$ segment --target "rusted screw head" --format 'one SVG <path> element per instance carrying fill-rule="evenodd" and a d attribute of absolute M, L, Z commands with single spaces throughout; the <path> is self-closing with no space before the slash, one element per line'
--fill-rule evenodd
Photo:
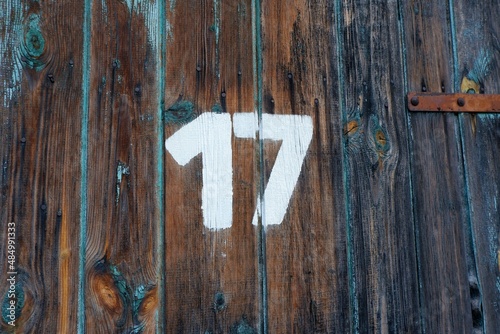
<path fill-rule="evenodd" d="M 465 104 L 465 100 L 462 98 L 458 98 L 457 101 L 458 106 L 463 107 Z"/>
<path fill-rule="evenodd" d="M 417 106 L 419 104 L 419 100 L 417 96 L 413 96 L 411 99 L 411 103 L 413 106 Z"/>

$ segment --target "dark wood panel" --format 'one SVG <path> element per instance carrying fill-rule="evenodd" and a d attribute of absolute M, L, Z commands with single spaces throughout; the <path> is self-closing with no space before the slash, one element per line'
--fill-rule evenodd
<path fill-rule="evenodd" d="M 349 224 L 352 239 L 351 248 L 354 306 L 354 330 L 362 333 L 373 332 L 386 332 L 403 333 L 420 331 L 418 281 L 409 169 L 410 157 L 408 146 L 408 128 L 405 110 L 403 72 L 397 2 L 391 1 L 377 1 L 369 3 L 362 1 L 342 1 L 342 54 L 343 69 L 341 87 L 345 102 L 345 116 L 344 135 L 347 153 Z"/>
<path fill-rule="evenodd" d="M 53 2 L 30 2 L 10 0 L 0 3 L 0 92 L 0 156 L 2 167 L 0 210 L 1 241 L 0 266 L 2 313 L 0 329 L 2 333 L 29 333 L 38 332 L 51 333 L 76 332 L 77 323 L 78 277 L 79 250 L 80 136 L 82 77 L 82 35 L 77 33 L 68 34 L 67 31 L 81 31 L 83 18 L 72 14 L 83 11 L 82 2 L 67 2 L 62 4 Z M 15 268 L 11 268 L 7 260 L 7 234 L 10 223 L 14 223 Z M 16 301 L 14 327 L 8 324 L 10 312 L 7 308 L 11 301 Z M 11 299 L 11 283 L 15 283 L 15 297 Z M 7 281 L 13 275 L 14 281 Z M 7 272 L 18 272 L 12 275 Z"/>
<path fill-rule="evenodd" d="M 87 242 L 85 272 L 86 331 L 90 333 L 119 333 L 133 331 L 152 333 L 156 331 L 156 317 L 159 295 L 157 274 L 159 265 L 157 236 L 160 230 L 160 203 L 157 197 L 156 185 L 158 177 L 157 166 L 159 157 L 158 144 L 158 87 L 157 73 L 159 69 L 158 26 L 158 5 L 145 2 L 123 2 L 111 0 L 94 2 L 92 6 L 91 38 L 89 118 L 88 131 L 88 201 Z"/>
<path fill-rule="evenodd" d="M 349 332 L 350 323 L 349 292 L 346 227 L 345 198 L 343 174 L 342 125 L 338 94 L 337 36 L 334 3 L 326 1 L 264 1 L 262 5 L 261 17 L 262 29 L 262 83 L 262 110 L 263 114 L 261 138 L 264 150 L 263 160 L 266 188 L 263 203 L 264 214 L 262 220 L 266 233 L 268 328 L 269 333 Z M 269 185 L 276 181 L 280 183 L 280 193 L 271 193 Z M 283 159 L 287 167 L 283 176 L 280 172 L 278 159 Z M 290 185 L 293 190 L 290 199 L 284 189 Z M 298 165 L 301 169 L 298 179 L 293 173 Z M 288 149 L 291 140 L 295 140 L 292 152 Z M 307 149 L 304 162 L 301 161 L 301 153 Z M 312 129 L 312 140 L 306 135 Z M 279 209 L 285 210 L 282 218 Z M 280 120 L 289 127 L 280 125 Z M 268 135 L 275 131 L 275 137 Z M 291 117 L 289 121 L 281 117 Z"/>
<path fill-rule="evenodd" d="M 230 0 L 208 1 L 187 0 L 167 3 L 168 28 L 166 58 L 164 121 L 166 139 L 179 138 L 173 148 L 167 149 L 165 161 L 165 199 L 166 207 L 165 230 L 166 264 L 166 332 L 191 333 L 218 333 L 255 332 L 259 326 L 258 249 L 256 228 L 252 224 L 258 188 L 257 147 L 253 138 L 240 138 L 232 134 L 231 126 L 236 123 L 236 113 L 252 113 L 254 109 L 253 41 L 251 0 L 237 1 Z M 176 160 L 185 157 L 185 164 L 181 165 Z M 232 222 L 230 213 L 232 207 Z"/>
<path fill-rule="evenodd" d="M 466 195 L 458 118 L 453 114 L 438 114 L 412 113 L 410 117 L 411 133 L 413 196 L 419 259 L 419 270 L 421 293 L 421 310 L 423 329 L 429 333 L 470 333 L 472 329 L 472 321 L 470 307 L 469 277 L 474 278 L 473 261 L 466 246 L 468 224 Z M 454 92 L 452 35 L 450 30 L 451 20 L 448 1 L 431 2 L 425 1 L 403 2 L 407 69 L 407 82 L 409 91 L 446 92 Z"/>
<path fill-rule="evenodd" d="M 500 327 L 500 246 L 499 242 L 500 226 L 500 219 L 498 203 L 500 199 L 500 161 L 498 157 L 500 150 L 500 115 L 474 115 L 464 114 L 462 120 L 463 141 L 469 194 L 471 222 L 477 264 L 478 280 L 473 276 L 470 283 L 473 328 L 477 332 L 496 333 Z M 465 93 L 477 93 L 500 94 L 500 69 L 498 65 L 500 60 L 500 27 L 498 20 L 500 9 L 496 1 L 479 2 L 475 1 L 457 1 L 454 8 L 456 27 L 458 61 L 457 66 L 457 84 L 460 84 L 460 90 Z"/>

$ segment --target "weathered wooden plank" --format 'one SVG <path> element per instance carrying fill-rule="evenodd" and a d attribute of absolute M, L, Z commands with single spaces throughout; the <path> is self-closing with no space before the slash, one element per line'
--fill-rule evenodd
<path fill-rule="evenodd" d="M 420 332 L 417 269 L 409 170 L 408 129 L 405 111 L 403 72 L 397 2 L 381 0 L 368 3 L 364 1 L 342 1 L 342 55 L 343 69 L 341 86 L 345 102 L 345 115 L 344 136 L 347 150 L 348 196 L 352 265 L 352 287 L 354 299 L 353 330 L 363 333 L 372 332 Z"/>
<path fill-rule="evenodd" d="M 134 1 L 122 2 L 110 0 L 94 1 L 92 7 L 91 38 L 89 118 L 88 129 L 88 209 L 86 261 L 85 265 L 86 295 L 85 303 L 86 331 L 93 333 L 108 333 L 138 331 L 153 334 L 156 330 L 156 315 L 159 298 L 157 271 L 159 265 L 157 235 L 160 230 L 160 205 L 155 186 L 158 178 L 157 167 L 160 152 L 157 143 L 159 117 L 157 72 L 160 67 L 158 41 L 158 3 L 148 1 Z"/>
<path fill-rule="evenodd" d="M 82 78 L 82 34 L 67 31 L 79 32 L 82 26 L 82 17 L 73 15 L 84 10 L 81 2 L 30 2 L 9 0 L 0 2 L 0 139 L 0 155 L 2 170 L 0 204 L 1 247 L 0 255 L 0 293 L 2 305 L 2 315 L 0 329 L 1 333 L 67 333 L 76 332 L 77 320 L 77 284 L 79 255 L 79 216 L 80 134 Z M 8 232 L 14 233 L 11 253 L 15 258 L 15 264 L 8 263 Z M 15 310 L 12 314 L 8 307 L 15 301 Z M 12 296 L 11 283 L 15 288 Z"/>
<path fill-rule="evenodd" d="M 473 328 L 478 332 L 495 333 L 500 327 L 500 246 L 499 242 L 500 224 L 498 201 L 500 203 L 500 161 L 498 157 L 500 146 L 500 117 L 492 115 L 470 115 L 464 114 L 462 119 L 463 143 L 467 177 L 467 187 L 469 194 L 471 222 L 477 265 L 478 281 L 473 278 L 470 283 Z M 500 9 L 496 1 L 456 1 L 453 9 L 456 25 L 457 60 L 456 83 L 460 85 L 460 91 L 467 93 L 477 93 L 500 94 L 500 69 L 498 65 L 500 60 L 500 27 L 498 20 Z"/>
<path fill-rule="evenodd" d="M 261 21 L 262 25 L 262 49 L 263 113 L 261 137 L 264 149 L 264 174 L 266 186 L 263 202 L 263 223 L 266 233 L 268 328 L 269 333 L 279 333 L 348 332 L 350 325 L 347 262 L 346 221 L 343 172 L 342 125 L 338 93 L 338 81 L 337 35 L 334 2 L 321 1 L 262 1 Z M 273 183 L 279 185 L 279 193 L 273 193 Z M 280 158 L 286 164 L 285 170 L 281 170 Z M 293 175 L 294 168 L 298 168 L 299 174 Z M 291 194 L 286 193 L 287 186 L 291 188 Z M 286 126 L 279 125 L 281 118 Z M 305 160 L 301 157 L 306 151 Z"/>
<path fill-rule="evenodd" d="M 254 123 L 244 117 L 239 123 L 237 114 L 254 115 L 252 39 L 252 9 L 250 0 L 238 1 L 229 0 L 205 1 L 190 0 L 186 1 L 171 1 L 167 3 L 168 34 L 167 39 L 164 118 L 167 153 L 165 159 L 165 199 L 166 207 L 165 230 L 166 264 L 166 332 L 191 333 L 255 333 L 259 323 L 258 269 L 256 228 L 252 225 L 259 176 L 256 157 L 257 147 L 253 138 L 241 138 L 240 130 L 251 129 Z"/>
<path fill-rule="evenodd" d="M 463 165 L 461 151 L 459 125 L 457 116 L 452 114 L 432 114 L 416 113 L 410 115 L 411 133 L 413 194 L 419 262 L 419 269 L 421 292 L 421 310 L 423 329 L 428 333 L 471 333 L 472 323 L 470 307 L 469 276 L 473 279 L 472 260 L 466 246 L 468 224 Z M 445 92 L 454 92 L 453 81 L 453 55 L 448 1 L 431 2 L 427 1 L 402 2 L 405 35 L 407 70 L 407 82 L 409 91 Z"/>

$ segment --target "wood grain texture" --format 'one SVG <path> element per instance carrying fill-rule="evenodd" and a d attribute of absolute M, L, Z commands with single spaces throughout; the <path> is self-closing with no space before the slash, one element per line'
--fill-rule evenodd
<path fill-rule="evenodd" d="M 500 245 L 499 241 L 500 227 L 500 219 L 498 203 L 500 199 L 500 161 L 498 157 L 500 145 L 500 117 L 496 115 L 475 115 L 464 114 L 462 120 L 463 149 L 467 176 L 467 185 L 469 193 L 471 221 L 478 275 L 478 281 L 474 277 L 470 283 L 472 319 L 475 332 L 496 333 L 500 327 Z M 474 93 L 500 94 L 500 46 L 499 42 L 500 28 L 497 18 L 500 14 L 500 9 L 497 2 L 456 1 L 453 12 L 456 24 L 457 66 L 457 82 L 463 92 Z"/>
<path fill-rule="evenodd" d="M 304 115 L 311 116 L 314 128 L 313 137 L 285 216 L 281 224 L 268 226 L 265 216 L 262 223 L 266 228 L 266 240 L 268 327 L 269 333 L 343 333 L 349 331 L 350 321 L 345 204 L 343 174 L 342 125 L 338 94 L 337 37 L 334 2 L 324 1 L 284 1 L 262 1 L 261 21 L 262 25 L 262 49 L 263 113 Z M 282 143 L 264 140 L 264 178 L 268 181 Z M 263 123 L 264 127 L 273 125 Z"/>
<path fill-rule="evenodd" d="M 255 140 L 232 137 L 232 149 L 233 219 L 231 227 L 223 229 L 210 229 L 204 226 L 202 205 L 203 171 L 202 154 L 193 158 L 186 166 L 180 166 L 167 150 L 165 158 L 165 202 L 166 210 L 165 233 L 166 261 L 166 331 L 174 333 L 255 333 L 259 324 L 258 263 L 257 255 L 258 249 L 256 228 L 252 224 L 252 217 L 255 209 L 259 176 L 256 168 L 257 164 Z M 170 137 L 185 125 L 203 113 L 222 115 L 254 111 L 254 86 L 252 48 L 252 9 L 250 0 L 239 1 L 227 0 L 207 1 L 189 0 L 185 1 L 169 1 L 166 8 L 168 24 L 165 83 L 164 121 L 166 138 Z M 226 189 L 214 189 L 212 197 L 217 199 L 217 192 Z M 186 141 L 185 146 L 197 144 Z"/>
<path fill-rule="evenodd" d="M 344 132 L 347 154 L 349 220 L 352 242 L 352 286 L 354 298 L 353 330 L 360 333 L 375 332 L 412 333 L 420 332 L 418 282 L 409 170 L 408 129 L 405 111 L 403 73 L 397 3 L 393 1 L 378 1 L 367 3 L 363 1 L 342 1 L 342 35 L 343 75 L 342 90 L 345 102 L 345 121 Z"/>
<path fill-rule="evenodd" d="M 156 332 L 156 315 L 159 298 L 157 271 L 159 263 L 157 256 L 157 235 L 160 230 L 160 208 L 156 193 L 158 152 L 157 148 L 158 108 L 158 84 L 155 73 L 159 68 L 159 50 L 157 45 L 158 5 L 149 1 L 123 2 L 111 0 L 94 2 L 92 6 L 91 38 L 89 119 L 88 132 L 88 201 L 87 244 L 85 269 L 86 291 L 85 309 L 86 333 Z"/>
<path fill-rule="evenodd" d="M 470 333 L 472 329 L 470 303 L 469 280 L 474 280 L 473 260 L 466 246 L 468 240 L 467 229 L 468 223 L 466 194 L 460 136 L 459 123 L 456 115 L 416 113 L 410 115 L 411 133 L 413 194 L 419 264 L 419 269 L 421 292 L 421 312 L 423 329 L 429 333 Z M 453 82 L 453 57 L 450 10 L 447 1 L 432 2 L 424 1 L 401 2 L 404 13 L 404 21 L 407 68 L 408 91 L 447 92 L 454 92 Z"/>
<path fill-rule="evenodd" d="M 77 287 L 79 248 L 79 226 L 80 124 L 82 79 L 82 35 L 78 33 L 68 34 L 67 31 L 81 31 L 82 18 L 72 14 L 83 10 L 81 3 L 27 2 L 10 0 L 0 3 L 0 91 L 0 155 L 2 170 L 0 203 L 1 251 L 0 267 L 2 314 L 0 329 L 1 333 L 31 333 L 38 332 L 51 333 L 76 332 L 77 304 Z M 18 309 L 16 313 L 15 328 L 7 324 L 5 307 L 9 301 L 7 293 L 7 224 L 13 222 L 16 226 L 16 296 Z"/>

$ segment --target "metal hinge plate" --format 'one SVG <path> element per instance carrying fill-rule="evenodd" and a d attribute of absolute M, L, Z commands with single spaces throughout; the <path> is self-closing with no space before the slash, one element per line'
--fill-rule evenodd
<path fill-rule="evenodd" d="M 413 112 L 447 112 L 486 113 L 500 113 L 500 95 L 472 94 L 458 93 L 454 94 L 436 93 L 424 93 L 410 92 L 407 96 L 407 101 L 408 109 Z"/>

